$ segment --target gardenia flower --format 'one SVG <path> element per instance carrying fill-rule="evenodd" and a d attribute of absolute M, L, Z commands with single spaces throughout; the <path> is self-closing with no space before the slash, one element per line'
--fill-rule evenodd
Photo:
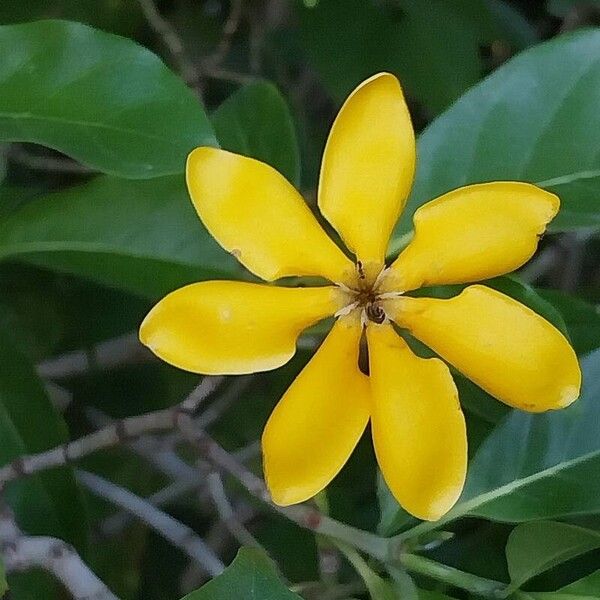
<path fill-rule="evenodd" d="M 483 285 L 471 285 L 450 299 L 414 297 L 408 293 L 425 286 L 476 282 L 511 272 L 525 263 L 534 253 L 540 237 L 560 206 L 557 196 L 525 182 L 495 182 L 468 186 L 449 192 L 418 209 L 414 216 L 415 237 L 393 263 L 385 267 L 386 246 L 411 188 L 415 166 L 415 141 L 411 120 L 398 80 L 387 72 L 366 79 L 346 100 L 332 127 L 324 153 L 318 191 L 318 208 L 354 256 L 353 261 L 329 238 L 294 187 L 270 165 L 209 146 L 194 149 L 187 161 L 187 185 L 198 215 L 212 236 L 254 274 L 269 282 L 288 276 L 318 276 L 330 281 L 329 285 L 296 288 L 232 281 L 210 281 L 188 285 L 169 294 L 152 309 L 140 327 L 140 338 L 158 357 L 184 370 L 204 374 L 243 374 L 275 369 L 292 358 L 300 332 L 326 317 L 335 316 L 335 324 L 315 354 L 288 389 L 268 420 L 262 439 L 265 477 L 274 502 L 283 506 L 307 500 L 326 487 L 345 464 L 370 420 L 375 453 L 385 481 L 398 502 L 414 516 L 436 521 L 454 505 L 463 490 L 467 465 L 466 425 L 448 363 L 493 396 L 510 406 L 535 413 L 567 406 L 579 396 L 581 375 L 575 353 L 563 335 L 550 323 L 512 298 Z M 443 359 L 417 357 L 396 330 L 404 329 Z M 359 344 L 365 334 L 368 348 L 369 375 L 359 369 Z"/>

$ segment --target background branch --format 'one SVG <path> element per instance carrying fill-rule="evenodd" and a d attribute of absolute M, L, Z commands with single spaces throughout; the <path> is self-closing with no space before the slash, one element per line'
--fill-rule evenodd
<path fill-rule="evenodd" d="M 60 379 L 82 375 L 95 370 L 102 371 L 145 362 L 156 362 L 156 357 L 140 343 L 137 332 L 132 332 L 102 342 L 93 346 L 89 349 L 70 352 L 63 355 L 40 362 L 37 367 L 38 375 L 43 378 L 54 379 Z"/>
<path fill-rule="evenodd" d="M 191 87 L 196 88 L 200 81 L 200 74 L 193 62 L 187 55 L 184 44 L 174 27 L 161 15 L 153 0 L 137 0 L 149 25 L 160 38 L 169 52 L 181 75 L 185 82 Z"/>
<path fill-rule="evenodd" d="M 77 480 L 94 494 L 125 510 L 139 519 L 156 531 L 175 546 L 184 552 L 198 564 L 209 576 L 215 576 L 221 573 L 225 568 L 223 563 L 202 539 L 189 527 L 160 510 L 148 501 L 143 499 L 129 491 L 106 480 L 94 474 L 83 471 L 77 471 Z"/>
<path fill-rule="evenodd" d="M 16 572 L 22 572 L 38 568 L 54 575 L 65 587 L 69 592 L 74 600 L 119 600 L 91 570 L 83 561 L 72 546 L 59 539 L 43 536 L 28 536 L 23 534 L 17 526 L 12 512 L 7 506 L 3 506 L 0 512 L 0 548 L 7 573 Z"/>
<path fill-rule="evenodd" d="M 200 385 L 182 402 L 173 408 L 160 410 L 133 417 L 126 418 L 79 439 L 62 445 L 42 453 L 22 456 L 14 460 L 0 469 L 0 489 L 4 487 L 7 483 L 24 475 L 28 475 L 55 467 L 63 466 L 99 450 L 125 443 L 131 439 L 151 432 L 169 430 L 176 426 L 179 418 L 184 414 L 189 415 L 194 413 L 202 401 L 206 399 L 223 379 L 222 377 L 205 377 Z"/>

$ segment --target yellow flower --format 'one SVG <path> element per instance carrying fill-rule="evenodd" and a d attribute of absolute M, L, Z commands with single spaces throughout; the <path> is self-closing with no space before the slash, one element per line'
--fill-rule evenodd
<path fill-rule="evenodd" d="M 402 327 L 486 391 L 510 406 L 534 412 L 566 407 L 578 397 L 581 377 L 577 359 L 565 337 L 546 320 L 511 298 L 482 285 L 472 285 L 451 299 L 413 297 L 405 293 L 424 286 L 475 282 L 514 271 L 532 257 L 544 228 L 559 210 L 558 197 L 533 185 L 516 182 L 494 182 L 459 188 L 427 203 L 414 214 L 415 238 L 387 269 L 384 262 L 389 238 L 409 193 L 415 169 L 415 139 L 410 117 L 398 80 L 385 72 L 364 81 L 347 99 L 334 123 L 324 152 L 318 192 L 318 208 L 356 258 L 353 263 L 326 234 L 298 193 L 276 170 L 256 160 L 209 147 L 196 148 L 187 159 L 187 184 L 198 215 L 215 239 L 253 273 L 268 282 L 287 276 L 321 276 L 334 284 L 299 289 L 229 281 L 210 281 L 189 285 L 168 295 L 151 310 L 140 328 L 140 339 L 158 356 L 181 369 L 204 374 L 241 374 L 273 369 L 286 363 L 295 353 L 297 336 L 307 327 L 334 314 L 336 323 L 314 356 L 288 389 L 269 419 L 262 440 L 266 479 L 274 501 L 282 506 L 305 501 L 327 486 L 344 465 L 370 421 L 377 460 L 391 492 L 405 509 L 421 519 L 436 520 L 449 510 L 460 496 L 466 475 L 467 453 L 466 426 L 450 371 L 442 360 L 416 357 L 392 325 Z M 359 342 L 366 331 L 370 375 L 358 369 Z"/>

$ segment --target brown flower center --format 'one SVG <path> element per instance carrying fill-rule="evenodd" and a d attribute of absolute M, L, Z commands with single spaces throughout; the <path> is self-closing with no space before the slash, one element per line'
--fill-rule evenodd
<path fill-rule="evenodd" d="M 368 320 L 380 324 L 386 320 L 387 316 L 383 307 L 383 302 L 384 296 L 390 296 L 380 291 L 381 272 L 378 277 L 373 275 L 373 269 L 367 270 L 359 260 L 356 265 L 356 277 L 350 286 L 344 287 L 348 295 L 349 301 L 348 305 L 338 313 L 339 316 L 350 313 L 355 310 L 360 310 L 364 324 Z"/>

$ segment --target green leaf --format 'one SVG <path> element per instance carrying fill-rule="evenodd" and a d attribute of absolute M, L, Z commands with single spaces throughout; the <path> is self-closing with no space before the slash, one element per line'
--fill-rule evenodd
<path fill-rule="evenodd" d="M 96 30 L 78 23 L 51 20 L 0 27 L 0 140 L 33 142 L 54 148 L 100 171 L 129 178 L 147 178 L 183 172 L 186 154 L 196 146 L 217 144 L 211 127 L 198 99 L 155 55 L 130 40 Z"/>
<path fill-rule="evenodd" d="M 87 184 L 52 194 L 29 203 L 0 223 L 0 259 L 15 258 L 52 269 L 76 274 L 107 285 L 120 288 L 154 299 L 182 285 L 203 279 L 236 277 L 242 272 L 236 261 L 219 247 L 203 227 L 190 202 L 182 176 L 169 176 L 143 181 L 124 180 L 108 176 L 101 176 Z"/>
<path fill-rule="evenodd" d="M 35 192 L 34 189 L 10 185 L 5 182 L 0 185 L 0 221 L 4 219 L 10 214 L 17 210 L 17 209 L 35 196 Z"/>
<path fill-rule="evenodd" d="M 581 398 L 568 408 L 535 415 L 515 410 L 492 432 L 479 449 L 470 465 L 465 489 L 459 501 L 451 511 L 435 524 L 423 523 L 401 536 L 412 537 L 442 526 L 447 522 L 469 515 L 500 521 L 513 522 L 563 517 L 600 512 L 600 480 L 597 476 L 600 464 L 600 351 L 596 350 L 582 360 L 583 386 Z"/>
<path fill-rule="evenodd" d="M 5 464 L 22 455 L 39 452 L 61 445 L 68 440 L 67 428 L 61 416 L 57 413 L 49 400 L 41 383 L 28 359 L 4 330 L 0 330 L 0 440 L 0 464 Z M 5 496 L 15 512 L 20 525 L 27 533 L 57 536 L 72 543 L 81 550 L 85 549 L 87 531 L 85 510 L 71 470 L 67 468 L 60 468 L 13 482 L 6 489 Z"/>
<path fill-rule="evenodd" d="M 592 530 L 564 523 L 542 521 L 525 523 L 516 527 L 511 533 L 507 541 L 506 554 L 511 583 L 510 589 L 515 590 L 531 579 L 539 574 L 580 555 L 600 547 L 600 533 Z"/>
<path fill-rule="evenodd" d="M 280 580 L 274 564 L 262 551 L 248 548 L 242 548 L 230 566 L 220 575 L 198 590 L 186 596 L 183 600 L 229 600 L 236 598 L 247 600 L 302 600 L 299 596 L 288 590 Z"/>
<path fill-rule="evenodd" d="M 528 593 L 529 597 L 535 600 L 598 600 L 600 587 L 600 570 L 599 570 L 555 592 Z"/>
<path fill-rule="evenodd" d="M 291 182 L 297 186 L 300 178 L 300 157 L 294 124 L 286 102 L 274 85 L 266 82 L 257 82 L 242 87 L 221 104 L 211 117 L 212 123 L 221 147 L 227 150 L 248 156 L 265 162 L 279 171 Z"/>
<path fill-rule="evenodd" d="M 597 113 L 600 84 L 600 30 L 595 29 L 558 37 L 521 53 L 468 92 L 423 132 L 418 143 L 418 163 L 415 185 L 391 246 L 393 251 L 397 249 L 403 235 L 412 229 L 411 220 L 415 210 L 424 203 L 449 190 L 472 183 L 499 180 L 520 180 L 534 182 L 558 194 L 562 201 L 561 212 L 551 224 L 552 232 L 584 227 L 600 226 L 600 158 L 597 149 L 600 144 L 600 129 L 588 126 Z"/>
<path fill-rule="evenodd" d="M 415 96 L 435 112 L 444 108 L 478 80 L 483 69 L 478 46 L 494 37 L 495 24 L 486 2 L 478 0 L 432 0 L 428 2 L 401 0 L 392 7 L 375 6 L 372 0 L 323 0 L 314 8 L 301 11 L 301 24 L 304 41 L 310 58 L 322 75 L 324 83 L 339 102 L 362 80 L 381 70 L 392 71 L 400 77 L 408 93 Z"/>
<path fill-rule="evenodd" d="M 537 289 L 538 293 L 555 307 L 562 315 L 574 347 L 579 354 L 585 354 L 600 347 L 600 312 L 596 306 L 576 297 L 561 291 Z"/>

